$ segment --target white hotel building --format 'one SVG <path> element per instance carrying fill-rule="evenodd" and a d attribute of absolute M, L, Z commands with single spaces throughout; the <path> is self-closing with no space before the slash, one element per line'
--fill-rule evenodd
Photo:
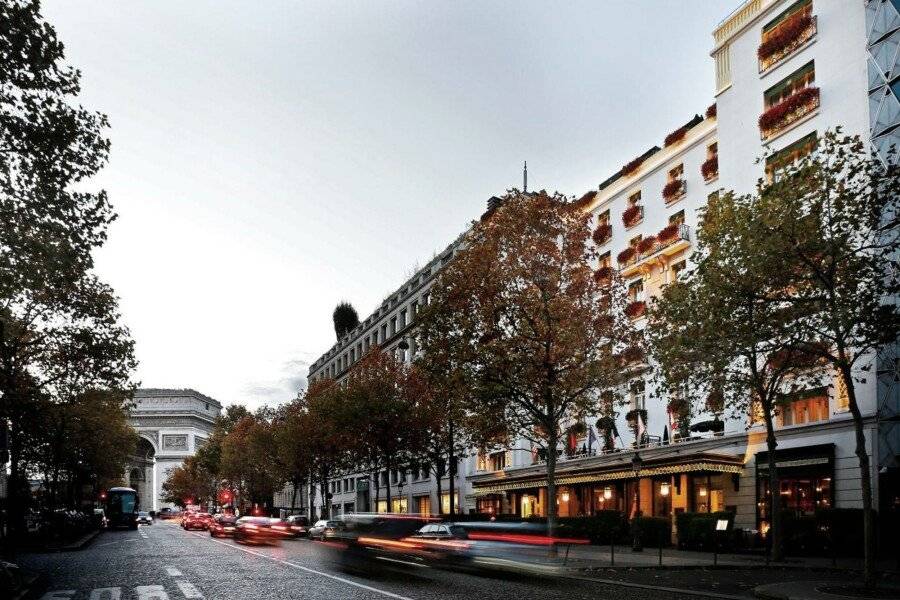
<path fill-rule="evenodd" d="M 870 138 L 874 148 L 883 154 L 890 144 L 900 143 L 900 0 L 747 0 L 714 30 L 712 55 L 716 76 L 714 103 L 704 117 L 696 116 L 637 159 L 622 158 L 627 165 L 582 198 L 598 224 L 597 242 L 608 266 L 618 269 L 628 283 L 634 317 L 640 324 L 643 305 L 683 268 L 689 268 L 699 210 L 720 189 L 751 192 L 773 166 L 811 150 L 817 135 L 837 125 Z M 602 450 L 604 437 L 595 418 L 588 422 L 598 441 L 588 432 L 558 465 L 559 511 L 562 516 L 590 514 L 603 509 L 625 510 L 634 494 L 635 479 L 631 465 L 636 443 L 642 460 L 640 484 L 641 511 L 647 515 L 670 517 L 679 512 L 734 511 L 736 526 L 750 530 L 766 529 L 764 428 L 740 417 L 713 421 L 713 414 L 694 411 L 691 432 L 671 432 L 665 400 L 655 397 L 649 379 L 637 370 L 627 395 L 629 405 L 617 409 L 615 449 Z M 831 385 L 799 395 L 777 418 L 778 460 L 784 505 L 802 515 L 827 507 L 862 507 L 852 420 L 838 386 Z M 546 472 L 539 455 L 524 441 L 488 456 L 473 455 L 461 463 L 457 481 L 460 511 L 528 515 L 546 514 Z M 417 306 L 424 303 L 436 273 L 459 247 L 461 237 L 389 297 L 381 307 L 313 364 L 308 377 L 341 379 L 369 347 L 376 343 L 409 359 L 415 351 L 413 336 Z M 856 390 L 865 421 L 877 498 L 886 507 L 900 492 L 900 391 L 896 348 L 887 348 L 875 359 L 877 369 Z M 396 512 L 437 512 L 436 485 L 427 477 L 417 473 L 382 474 L 379 484 L 391 483 Z M 374 494 L 365 475 L 353 475 L 332 482 L 332 510 L 373 510 Z M 647 436 L 638 441 L 627 417 L 634 409 L 646 411 Z M 760 164 L 756 159 L 771 152 L 775 155 Z M 398 345 L 405 340 L 411 347 L 403 352 Z"/>

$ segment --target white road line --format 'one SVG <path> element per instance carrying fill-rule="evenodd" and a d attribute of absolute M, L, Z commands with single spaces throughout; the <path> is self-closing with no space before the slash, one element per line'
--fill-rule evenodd
<path fill-rule="evenodd" d="M 157 585 L 152 585 L 148 586 L 139 586 L 135 588 L 135 590 L 138 596 L 138 600 L 169 600 L 169 597 L 163 586 Z"/>
<path fill-rule="evenodd" d="M 399 600 L 412 600 L 411 598 L 393 593 L 338 576 L 279 559 L 262 553 L 214 539 L 209 538 L 209 541 L 253 555 L 273 561 L 302 571 L 317 575 L 337 581 L 387 597 Z M 199 537 L 205 537 L 195 533 L 189 532 L 192 535 Z M 142 598 L 139 600 L 146 600 Z"/>
<path fill-rule="evenodd" d="M 121 587 L 111 587 L 109 588 L 101 588 L 92 590 L 90 596 L 90 600 L 121 600 Z"/>
<path fill-rule="evenodd" d="M 192 584 L 188 582 L 180 581 L 177 584 L 182 593 L 186 598 L 195 599 L 202 599 L 204 598 L 201 592 Z"/>
<path fill-rule="evenodd" d="M 76 593 L 76 590 L 59 590 L 55 591 L 49 592 L 42 596 L 40 600 L 70 600 L 72 596 Z"/>
<path fill-rule="evenodd" d="M 165 569 L 168 576 L 173 577 L 180 577 L 183 575 L 182 574 L 178 569 L 173 567 L 167 566 Z"/>

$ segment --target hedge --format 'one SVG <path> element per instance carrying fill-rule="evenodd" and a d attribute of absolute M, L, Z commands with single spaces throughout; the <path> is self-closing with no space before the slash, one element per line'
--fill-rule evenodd
<path fill-rule="evenodd" d="M 718 521 L 722 519 L 728 519 L 727 534 L 720 536 L 719 543 L 730 539 L 733 527 L 734 513 L 724 511 L 712 513 L 680 513 L 676 515 L 676 526 L 679 549 L 706 550 L 713 550 L 716 542 L 716 526 Z"/>

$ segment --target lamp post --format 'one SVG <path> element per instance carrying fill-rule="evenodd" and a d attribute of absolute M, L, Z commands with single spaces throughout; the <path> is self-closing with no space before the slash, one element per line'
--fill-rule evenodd
<path fill-rule="evenodd" d="M 632 466 L 635 478 L 635 512 L 632 521 L 632 531 L 633 541 L 632 550 L 635 552 L 642 552 L 642 548 L 640 532 L 638 523 L 638 519 L 641 515 L 640 492 L 640 472 L 642 464 L 642 460 L 638 452 L 635 452 L 632 461 Z"/>

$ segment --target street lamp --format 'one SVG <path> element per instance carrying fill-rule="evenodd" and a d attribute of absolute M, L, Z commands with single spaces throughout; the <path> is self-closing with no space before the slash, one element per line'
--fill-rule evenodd
<path fill-rule="evenodd" d="M 635 512 L 632 522 L 633 545 L 632 550 L 635 552 L 642 552 L 642 547 L 638 519 L 641 515 L 640 502 L 640 472 L 642 465 L 642 460 L 638 452 L 635 452 L 632 461 L 632 467 L 635 478 Z"/>

